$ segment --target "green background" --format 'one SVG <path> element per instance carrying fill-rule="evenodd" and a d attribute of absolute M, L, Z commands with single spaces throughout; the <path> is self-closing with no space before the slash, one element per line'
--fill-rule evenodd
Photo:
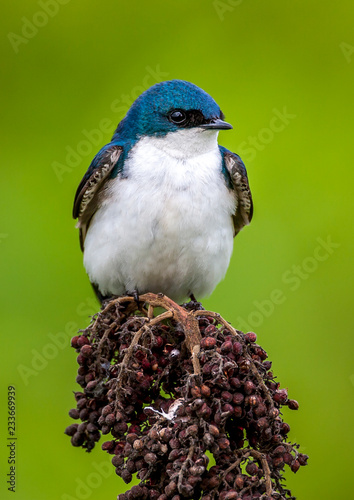
<path fill-rule="evenodd" d="M 352 235 L 353 132 L 351 123 L 354 61 L 353 2 L 278 1 L 248 0 L 139 2 L 51 0 L 52 16 L 43 15 L 45 2 L 12 2 L 2 6 L 1 66 L 1 113 L 2 117 L 0 254 L 1 258 L 1 347 L 0 496 L 20 500 L 61 500 L 89 498 L 113 499 L 125 488 L 99 445 L 90 455 L 72 447 L 63 430 L 70 422 L 67 412 L 73 405 L 76 370 L 75 352 L 69 348 L 69 339 L 78 328 L 84 328 L 97 308 L 83 265 L 71 209 L 75 190 L 96 151 L 107 142 L 128 106 L 144 89 L 160 80 L 179 78 L 191 81 L 213 95 L 235 130 L 220 133 L 219 142 L 244 157 L 255 202 L 254 220 L 236 239 L 233 257 L 227 276 L 203 305 L 221 313 L 237 327 L 254 329 L 262 346 L 267 350 L 279 380 L 300 403 L 299 412 L 285 411 L 285 419 L 293 427 L 289 437 L 301 445 L 301 450 L 310 455 L 309 466 L 287 476 L 288 484 L 300 500 L 349 498 L 352 492 L 354 371 L 351 320 L 353 312 Z M 17 387 L 17 481 L 15 497 L 6 490 L 6 400 L 8 384 Z M 282 122 L 274 117 L 285 111 L 290 116 Z M 76 158 L 67 158 L 69 149 L 77 152 Z M 95 464 L 104 468 L 96 473 Z M 322 246 L 332 240 L 329 249 Z"/>

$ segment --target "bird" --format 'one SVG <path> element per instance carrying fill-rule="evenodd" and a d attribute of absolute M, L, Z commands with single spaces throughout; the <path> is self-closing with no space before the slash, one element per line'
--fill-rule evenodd
<path fill-rule="evenodd" d="M 209 296 L 226 274 L 233 249 L 233 239 L 244 226 L 251 222 L 253 211 L 253 203 L 245 166 L 240 157 L 217 143 L 219 131 L 232 129 L 216 101 L 207 92 L 190 82 L 176 79 L 157 83 L 143 92 L 133 103 L 117 127 L 110 142 L 100 149 L 93 159 L 76 192 L 73 211 L 79 230 L 84 266 L 97 296 L 101 302 L 114 296 L 131 295 L 135 297 L 148 292 L 164 294 L 176 302 Z"/>

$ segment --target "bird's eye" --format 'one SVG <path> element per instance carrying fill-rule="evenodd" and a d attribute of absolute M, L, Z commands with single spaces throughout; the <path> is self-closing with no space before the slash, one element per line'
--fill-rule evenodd
<path fill-rule="evenodd" d="M 187 118 L 186 113 L 182 110 L 172 110 L 169 115 L 169 119 L 171 122 L 176 124 L 179 125 L 183 124 L 186 120 Z"/>

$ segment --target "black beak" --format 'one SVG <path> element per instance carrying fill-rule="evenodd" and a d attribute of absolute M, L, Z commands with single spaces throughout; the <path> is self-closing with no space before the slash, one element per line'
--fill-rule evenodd
<path fill-rule="evenodd" d="M 200 125 L 201 128 L 207 129 L 226 130 L 234 128 L 232 126 L 232 125 L 220 119 L 214 119 L 207 123 Z"/>

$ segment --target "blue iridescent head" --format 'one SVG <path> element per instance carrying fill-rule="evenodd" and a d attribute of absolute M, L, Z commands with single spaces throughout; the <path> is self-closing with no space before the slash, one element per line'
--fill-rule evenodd
<path fill-rule="evenodd" d="M 115 134 L 119 136 L 134 139 L 145 135 L 154 136 L 163 136 L 170 132 L 196 127 L 207 130 L 213 129 L 217 130 L 233 128 L 230 124 L 223 121 L 224 116 L 220 108 L 211 96 L 195 85 L 189 82 L 181 80 L 172 80 L 155 84 L 138 97 L 129 110 L 126 116 L 119 124 Z"/>

